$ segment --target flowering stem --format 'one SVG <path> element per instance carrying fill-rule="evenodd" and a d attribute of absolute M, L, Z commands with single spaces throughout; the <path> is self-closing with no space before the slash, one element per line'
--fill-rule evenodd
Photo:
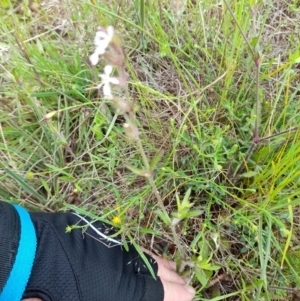
<path fill-rule="evenodd" d="M 119 113 L 123 115 L 126 121 L 123 126 L 128 139 L 137 143 L 137 146 L 142 158 L 145 171 L 144 175 L 149 181 L 151 187 L 157 199 L 158 205 L 166 216 L 169 216 L 162 199 L 157 189 L 153 176 L 153 168 L 150 164 L 145 152 L 140 138 L 133 106 L 130 105 L 130 94 L 128 88 L 128 83 L 125 71 L 125 55 L 121 43 L 115 34 L 113 26 L 110 26 L 106 28 L 99 28 L 94 39 L 95 50 L 93 54 L 89 56 L 89 61 L 91 66 L 94 66 L 98 64 L 100 56 L 103 55 L 108 60 L 109 64 L 105 66 L 103 74 L 99 74 L 102 83 L 96 87 L 98 89 L 102 88 L 104 97 L 112 100 L 112 104 L 118 109 Z M 126 101 L 123 101 L 118 98 L 114 98 L 112 93 L 111 84 L 126 88 L 125 89 L 125 97 Z M 173 237 L 181 257 L 183 257 L 183 251 L 176 231 L 176 227 L 172 222 L 170 226 L 173 236 Z M 113 70 L 113 67 L 116 67 L 119 77 L 112 77 L 111 74 Z M 141 10 L 144 14 L 144 2 L 141 0 Z M 143 26 L 144 19 L 142 19 L 141 21 Z"/>
<path fill-rule="evenodd" d="M 148 160 L 141 142 L 141 140 L 138 140 L 137 142 L 139 150 L 143 159 L 144 165 L 145 166 L 147 170 L 149 175 L 148 180 L 150 184 L 158 202 L 158 204 L 165 215 L 168 216 L 168 213 L 163 203 L 163 201 L 160 195 L 154 180 L 153 177 L 152 171 L 150 170 L 150 166 Z M 171 227 L 172 234 L 176 245 L 181 256 L 182 258 L 183 256 L 183 251 L 175 229 L 176 225 L 171 224 L 170 229 Z"/>
<path fill-rule="evenodd" d="M 137 140 L 137 145 L 140 153 L 142 157 L 143 163 L 148 175 L 147 176 L 149 182 L 158 202 L 158 204 L 161 209 L 166 216 L 170 216 L 169 215 L 163 203 L 163 201 L 160 195 L 154 180 L 153 176 L 153 172 L 154 171 L 150 170 L 150 166 L 149 161 L 144 150 L 144 148 L 140 139 Z M 170 226 L 174 240 L 178 250 L 181 257 L 184 255 L 178 236 L 176 232 L 176 225 L 171 224 Z M 129 121 L 135 126 L 136 126 L 136 118 L 133 111 L 128 113 L 130 114 L 124 114 L 125 119 Z M 126 97 L 129 103 L 129 96 L 128 87 L 126 87 L 125 92 Z"/>
<path fill-rule="evenodd" d="M 149 182 L 151 186 L 158 201 L 158 203 L 164 213 L 164 214 L 168 216 L 168 213 L 163 203 L 163 201 L 158 191 L 152 175 L 149 178 Z M 178 236 L 176 232 L 176 225 L 171 224 L 170 226 L 174 240 L 179 252 L 181 257 L 183 257 L 184 254 L 179 240 Z"/>

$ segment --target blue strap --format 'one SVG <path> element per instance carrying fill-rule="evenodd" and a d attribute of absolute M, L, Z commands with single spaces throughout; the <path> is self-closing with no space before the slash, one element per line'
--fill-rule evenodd
<path fill-rule="evenodd" d="M 0 301 L 20 301 L 25 290 L 30 276 L 34 261 L 37 244 L 37 241 L 35 229 L 29 214 L 26 210 L 21 207 L 15 204 L 14 206 L 18 213 L 20 218 L 20 223 L 21 227 L 20 232 L 20 237 L 18 249 L 13 266 L 8 279 L 0 296 Z"/>

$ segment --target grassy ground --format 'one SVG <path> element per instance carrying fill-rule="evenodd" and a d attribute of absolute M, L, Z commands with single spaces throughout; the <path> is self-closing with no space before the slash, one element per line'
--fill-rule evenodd
<path fill-rule="evenodd" d="M 299 209 L 300 175 L 299 108 L 299 42 L 299 1 L 212 0 L 192 1 L 137 1 L 67 1 L 53 0 L 42 2 L 4 0 L 0 4 L 0 98 L 0 197 L 15 203 L 20 203 L 33 210 L 70 210 L 115 224 L 125 243 L 131 241 L 183 264 L 184 270 L 197 290 L 196 300 L 299 300 L 300 290 Z M 130 143 L 123 130 L 124 116 L 115 114 L 114 108 L 93 89 L 99 83 L 98 72 L 102 72 L 104 64 L 91 68 L 87 59 L 94 49 L 93 40 L 97 27 L 113 25 L 121 36 L 127 57 L 126 70 L 129 76 L 128 92 L 140 133 L 140 141 Z M 47 113 L 59 110 L 49 121 L 40 121 Z M 117 91 L 121 98 L 126 99 L 125 88 Z M 151 171 L 146 165 L 155 157 Z M 141 157 L 141 145 L 148 159 Z"/>

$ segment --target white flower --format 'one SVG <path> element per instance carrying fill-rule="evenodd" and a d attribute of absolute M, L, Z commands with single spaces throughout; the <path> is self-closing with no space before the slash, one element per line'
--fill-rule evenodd
<path fill-rule="evenodd" d="M 114 30 L 113 26 L 108 26 L 106 30 L 102 29 L 99 31 L 97 31 L 94 40 L 94 44 L 96 47 L 94 52 L 89 58 L 92 65 L 96 65 L 97 64 L 99 60 L 99 56 L 105 53 L 106 50 L 113 38 L 114 34 Z"/>
<path fill-rule="evenodd" d="M 101 48 L 106 49 L 111 41 L 114 35 L 114 27 L 112 26 L 108 26 L 106 30 L 97 31 L 94 40 L 94 45 Z"/>
<path fill-rule="evenodd" d="M 90 55 L 89 59 L 92 65 L 96 65 L 97 64 L 99 60 L 99 56 L 103 54 L 104 54 L 105 50 L 104 50 L 101 48 L 96 48 L 93 54 L 91 55 Z"/>
<path fill-rule="evenodd" d="M 110 84 L 113 84 L 118 85 L 119 83 L 119 79 L 115 77 L 110 77 L 111 71 L 112 73 L 113 68 L 111 65 L 107 65 L 104 69 L 104 74 L 99 74 L 99 76 L 102 80 L 101 84 L 97 86 L 97 89 L 101 88 L 103 85 L 103 93 L 105 97 L 110 98 L 112 97 Z"/>

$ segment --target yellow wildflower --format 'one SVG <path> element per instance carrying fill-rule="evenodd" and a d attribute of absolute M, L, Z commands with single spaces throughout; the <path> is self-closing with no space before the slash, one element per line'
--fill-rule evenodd
<path fill-rule="evenodd" d="M 70 227 L 69 224 L 66 228 L 66 233 L 70 233 L 72 230 L 73 229 L 71 225 Z"/>
<path fill-rule="evenodd" d="M 34 177 L 34 173 L 32 172 L 28 172 L 27 174 L 27 178 L 30 179 L 32 179 Z"/>
<path fill-rule="evenodd" d="M 119 216 L 115 216 L 112 221 L 114 225 L 116 225 L 117 226 L 121 224 L 121 218 Z"/>

